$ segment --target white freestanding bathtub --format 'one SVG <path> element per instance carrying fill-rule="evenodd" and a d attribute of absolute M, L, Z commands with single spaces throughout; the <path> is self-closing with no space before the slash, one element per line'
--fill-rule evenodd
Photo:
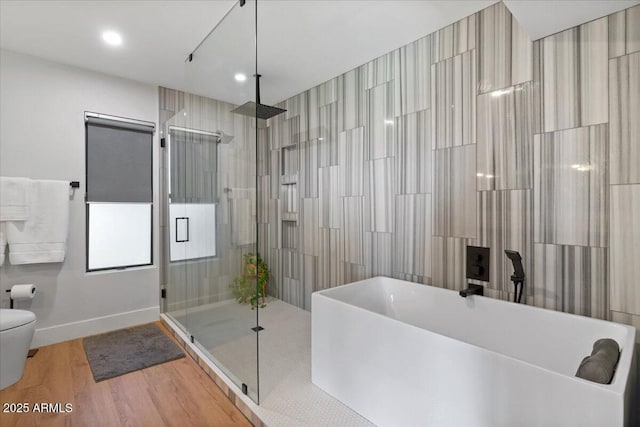
<path fill-rule="evenodd" d="M 454 291 L 383 277 L 375 278 L 317 292 L 312 295 L 312 382 L 378 426 L 621 426 L 629 424 L 631 412 L 639 410 L 631 389 L 636 376 L 633 367 L 635 329 L 629 326 L 477 296 L 461 297 Z M 622 349 L 612 384 L 604 385 L 577 378 L 575 374 L 582 359 L 591 354 L 593 342 L 601 338 L 613 338 Z"/>

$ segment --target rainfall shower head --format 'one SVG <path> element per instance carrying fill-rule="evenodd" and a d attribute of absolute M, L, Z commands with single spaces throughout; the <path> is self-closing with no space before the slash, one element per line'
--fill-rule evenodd
<path fill-rule="evenodd" d="M 222 131 L 220 130 L 219 130 L 215 132 L 218 138 L 218 143 L 224 144 L 228 144 L 233 141 L 234 137 L 233 135 L 228 135 Z"/>
<path fill-rule="evenodd" d="M 254 117 L 265 120 L 285 112 L 288 110 L 263 104 L 260 103 L 260 87 L 259 80 L 261 76 L 260 74 L 253 75 L 256 79 L 256 102 L 250 101 L 236 108 L 231 112 L 251 117 Z"/>

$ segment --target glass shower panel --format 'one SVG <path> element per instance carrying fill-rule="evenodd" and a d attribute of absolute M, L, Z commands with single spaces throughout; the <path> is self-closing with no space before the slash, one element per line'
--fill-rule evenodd
<path fill-rule="evenodd" d="M 183 192 L 181 189 L 186 181 L 184 176 L 185 172 L 184 167 L 179 170 L 184 175 L 179 175 L 175 166 L 176 160 L 179 156 L 180 144 L 174 144 L 174 129 L 183 129 L 186 125 L 186 113 L 183 107 L 168 119 L 163 127 L 162 132 L 166 147 L 162 151 L 162 187 L 164 200 L 162 204 L 163 209 L 162 213 L 163 259 L 164 307 L 165 314 L 172 318 L 183 331 L 187 332 L 187 318 L 189 301 L 187 293 L 187 247 L 179 243 L 184 238 L 182 224 L 179 219 L 186 217 L 186 211 L 180 198 Z"/>
<path fill-rule="evenodd" d="M 262 302 L 258 291 L 260 273 L 257 254 L 256 145 L 257 121 L 254 114 L 244 115 L 233 112 L 237 107 L 255 99 L 255 2 L 247 1 L 242 7 L 238 2 L 193 52 L 185 64 L 185 81 L 184 106 L 176 125 L 168 129 L 170 142 L 167 180 L 171 181 L 167 231 L 170 236 L 167 263 L 177 266 L 175 280 L 183 283 L 184 311 L 174 317 L 181 323 L 196 345 L 243 391 L 258 403 L 258 310 Z"/>

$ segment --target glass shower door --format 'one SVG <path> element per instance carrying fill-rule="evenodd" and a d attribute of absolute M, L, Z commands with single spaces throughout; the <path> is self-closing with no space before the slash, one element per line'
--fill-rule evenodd
<path fill-rule="evenodd" d="M 242 115 L 233 112 L 238 106 L 254 99 L 255 87 L 252 76 L 256 73 L 255 50 L 255 2 L 248 0 L 242 8 L 238 2 L 195 50 L 185 64 L 185 84 L 190 90 L 178 94 L 180 109 L 167 123 L 166 178 L 169 191 L 166 207 L 166 281 L 168 289 L 167 307 L 175 307 L 166 313 L 174 318 L 192 339 L 195 345 L 243 391 L 258 403 L 258 312 L 261 304 L 257 247 L 256 136 L 258 123 L 254 115 Z M 237 78 L 237 74 L 245 75 L 245 80 Z"/>

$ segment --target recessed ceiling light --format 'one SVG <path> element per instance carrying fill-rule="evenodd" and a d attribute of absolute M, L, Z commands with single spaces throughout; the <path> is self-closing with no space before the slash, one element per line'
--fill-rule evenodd
<path fill-rule="evenodd" d="M 236 81 L 241 82 L 247 81 L 246 80 L 247 78 L 245 74 L 241 73 L 236 73 L 234 77 Z"/>
<path fill-rule="evenodd" d="M 116 32 L 112 31 L 106 31 L 102 33 L 102 38 L 104 42 L 112 46 L 118 46 L 122 44 L 122 39 L 121 35 Z"/>

